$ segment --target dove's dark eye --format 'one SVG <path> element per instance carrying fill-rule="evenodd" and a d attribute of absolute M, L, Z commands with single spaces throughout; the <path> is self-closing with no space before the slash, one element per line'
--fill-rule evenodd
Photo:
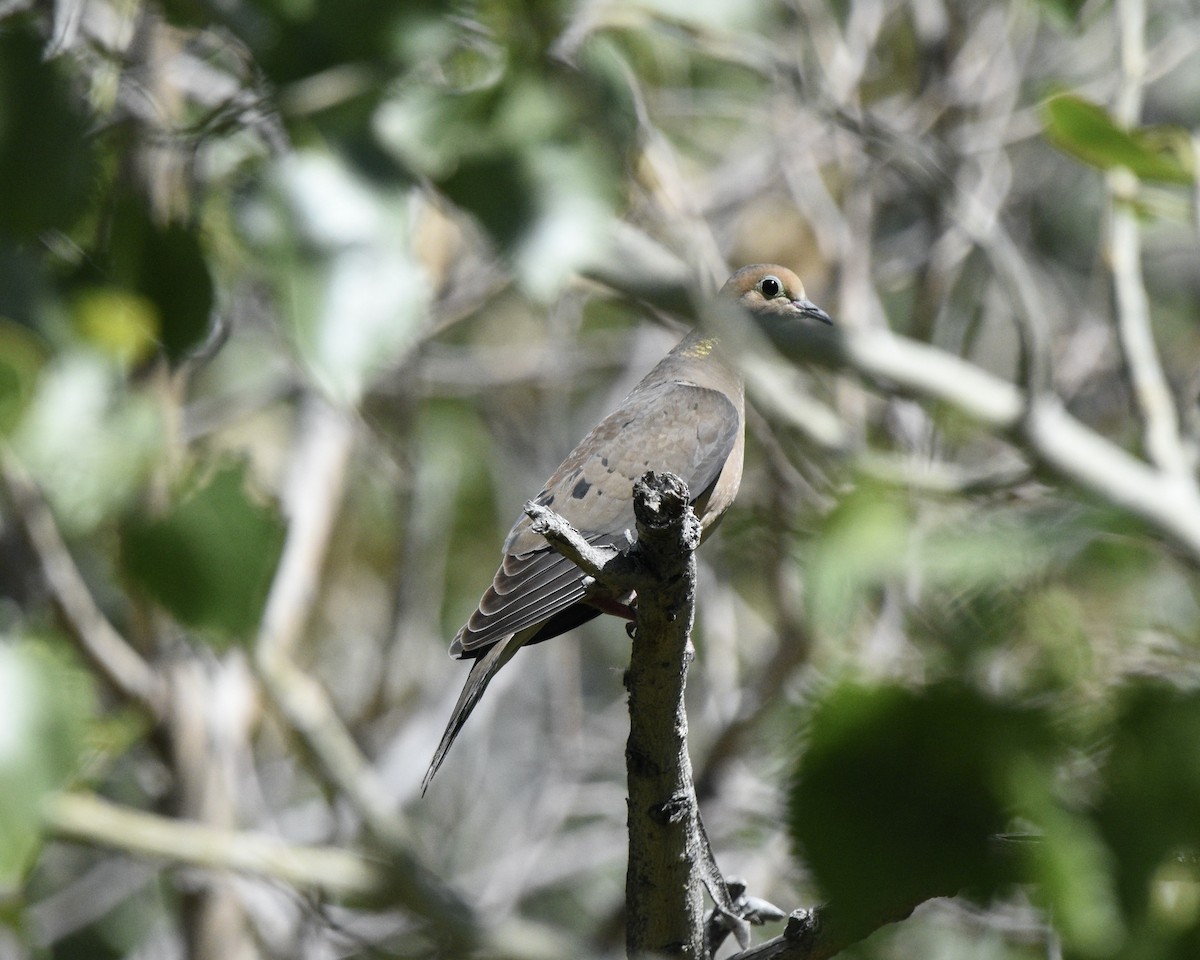
<path fill-rule="evenodd" d="M 760 291 L 766 298 L 771 299 L 779 295 L 782 289 L 782 285 L 779 279 L 774 276 L 768 276 L 761 279 L 758 285 Z"/>

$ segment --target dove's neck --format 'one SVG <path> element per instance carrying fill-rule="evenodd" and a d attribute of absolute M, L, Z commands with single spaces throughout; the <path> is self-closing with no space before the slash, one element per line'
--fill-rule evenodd
<path fill-rule="evenodd" d="M 691 360 L 709 360 L 715 354 L 719 357 L 719 339 L 696 330 L 692 330 L 672 351 L 677 356 Z"/>
<path fill-rule="evenodd" d="M 672 350 L 665 361 L 682 373 L 681 378 L 704 386 L 722 390 L 740 403 L 742 391 L 742 377 L 736 365 L 729 362 L 724 346 L 718 338 L 699 330 L 693 330 Z"/>
<path fill-rule="evenodd" d="M 683 338 L 671 352 L 677 356 L 686 360 L 717 364 L 734 372 L 737 368 L 730 361 L 729 353 L 724 342 L 715 335 L 695 328 Z"/>

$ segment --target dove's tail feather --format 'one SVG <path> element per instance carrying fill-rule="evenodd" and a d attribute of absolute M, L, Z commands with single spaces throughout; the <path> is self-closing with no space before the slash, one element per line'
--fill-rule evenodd
<path fill-rule="evenodd" d="M 475 660 L 454 708 L 451 718 L 443 734 L 422 782 L 422 796 L 426 791 L 432 779 L 440 767 L 463 725 L 498 670 L 506 664 L 534 631 L 530 630 L 502 639 Z"/>

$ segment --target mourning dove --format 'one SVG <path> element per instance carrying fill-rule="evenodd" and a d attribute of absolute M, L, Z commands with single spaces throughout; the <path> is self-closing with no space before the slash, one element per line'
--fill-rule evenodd
<path fill-rule="evenodd" d="M 551 476 L 533 501 L 559 513 L 592 544 L 625 548 L 634 538 L 633 484 L 647 470 L 674 473 L 686 481 L 704 537 L 711 532 L 736 495 L 741 480 L 744 440 L 744 391 L 740 374 L 724 357 L 715 338 L 693 330 L 631 392 L 617 409 L 587 434 Z M 475 611 L 450 644 L 451 657 L 475 660 L 423 782 L 423 791 L 439 768 L 458 733 L 495 673 L 523 646 L 551 639 L 605 612 L 615 612 L 622 599 L 601 595 L 586 575 L 534 533 L 529 518 L 523 515 L 513 526 L 503 546 L 503 562 Z M 769 263 L 740 268 L 726 283 L 719 294 L 750 312 L 788 321 L 833 323 L 827 314 L 806 298 L 802 283 L 790 269 Z"/>

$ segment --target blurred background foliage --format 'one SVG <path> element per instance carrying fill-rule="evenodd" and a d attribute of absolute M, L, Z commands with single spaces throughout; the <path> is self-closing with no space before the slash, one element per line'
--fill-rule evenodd
<path fill-rule="evenodd" d="M 795 267 L 813 298 L 849 328 L 887 326 L 1028 385 L 1033 367 L 1074 414 L 1122 446 L 1140 452 L 1141 426 L 1116 322 L 1108 240 L 1114 210 L 1135 209 L 1153 328 L 1190 457 L 1200 436 L 1195 134 L 1200 127 L 1200 13 L 1189 0 L 969 1 L 480 0 L 462 3 L 300 0 L 13 0 L 0 4 L 0 631 L 0 957 L 455 956 L 432 920 L 403 898 L 373 908 L 255 874 L 200 870 L 96 821 L 67 829 L 47 803 L 68 786 L 144 812 L 384 858 L 380 831 L 261 673 L 278 608 L 263 620 L 289 522 L 310 496 L 338 511 L 328 554 L 309 557 L 316 584 L 292 609 L 302 627 L 287 653 L 329 699 L 420 868 L 452 885 L 484 925 L 519 916 L 526 934 L 499 953 L 618 956 L 624 858 L 624 631 L 605 621 L 518 658 L 494 685 L 426 799 L 417 785 L 465 672 L 443 650 L 490 578 L 507 525 L 571 445 L 669 346 L 678 329 L 631 299 L 659 266 L 704 295 L 739 264 L 770 259 Z M 737 505 L 700 556 L 702 585 L 689 697 L 692 752 L 704 816 L 723 868 L 786 910 L 831 899 L 848 931 L 868 932 L 890 911 L 930 902 L 846 952 L 854 957 L 1196 957 L 1200 950 L 1200 625 L 1195 556 L 1124 511 L 1037 467 L 1018 439 L 992 436 L 951 410 L 759 355 L 752 366 L 746 479 Z M 105 654 L 108 629 L 134 664 Z"/>

